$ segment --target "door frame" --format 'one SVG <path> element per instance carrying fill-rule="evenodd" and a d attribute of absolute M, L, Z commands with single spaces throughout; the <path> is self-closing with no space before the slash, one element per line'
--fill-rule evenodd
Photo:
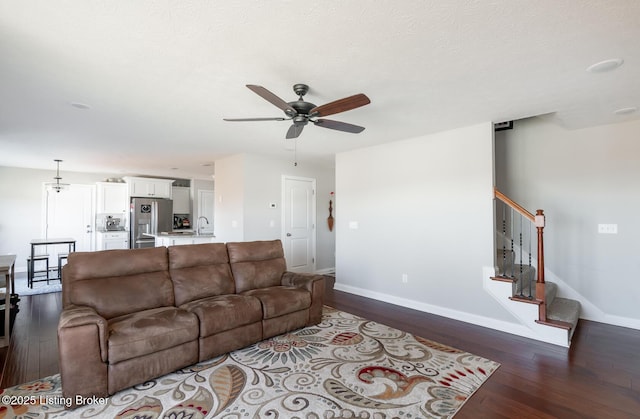
<path fill-rule="evenodd" d="M 281 192 L 281 239 L 284 244 L 286 237 L 286 180 L 306 181 L 311 182 L 312 191 L 311 208 L 311 220 L 312 228 L 311 237 L 312 269 L 311 273 L 315 273 L 317 264 L 317 208 L 316 179 L 314 178 L 286 175 L 282 175 Z M 285 251 L 285 259 L 286 257 L 286 246 L 283 246 Z"/>
<path fill-rule="evenodd" d="M 90 251 L 94 251 L 97 247 L 96 223 L 96 184 L 70 184 L 68 188 L 77 187 L 87 188 L 91 194 L 91 202 L 89 228 L 91 229 L 89 241 Z M 41 211 L 42 216 L 41 221 L 41 238 L 48 238 L 48 218 L 49 212 L 48 203 L 48 194 L 52 192 L 47 187 L 47 183 L 43 182 L 42 185 Z M 64 190 L 59 193 L 65 193 Z"/>
<path fill-rule="evenodd" d="M 197 189 L 197 202 L 196 209 L 194 209 L 194 222 L 197 228 L 197 221 L 199 217 L 203 215 L 202 204 L 204 201 L 203 195 L 206 193 L 211 193 L 212 197 L 213 207 L 214 213 L 210 215 L 207 219 L 211 218 L 209 221 L 210 226 L 211 234 L 215 234 L 215 222 L 214 224 L 215 216 L 215 190 L 209 189 Z"/>

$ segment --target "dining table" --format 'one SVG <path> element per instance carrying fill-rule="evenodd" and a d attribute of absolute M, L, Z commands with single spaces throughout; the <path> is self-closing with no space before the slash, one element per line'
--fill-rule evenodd
<path fill-rule="evenodd" d="M 0 255 L 0 278 L 4 277 L 4 331 L 3 336 L 0 337 L 0 349 L 9 345 L 10 329 L 11 305 L 11 296 L 14 291 L 15 277 L 14 273 L 16 256 L 15 254 L 11 254 L 7 255 Z"/>
<path fill-rule="evenodd" d="M 49 281 L 50 280 L 48 276 L 44 279 L 34 280 L 35 276 L 34 267 L 35 263 L 34 258 L 36 255 L 35 250 L 38 246 L 59 245 L 68 245 L 68 252 L 70 253 L 75 251 L 76 245 L 76 240 L 72 238 L 39 238 L 35 239 L 32 239 L 30 243 L 31 247 L 31 254 L 29 270 L 29 274 L 28 283 L 32 284 L 35 282 Z M 57 269 L 60 269 L 59 265 Z"/>

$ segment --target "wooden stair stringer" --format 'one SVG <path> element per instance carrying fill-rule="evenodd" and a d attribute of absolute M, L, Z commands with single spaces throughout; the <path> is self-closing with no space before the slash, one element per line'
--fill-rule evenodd
<path fill-rule="evenodd" d="M 546 325 L 551 327 L 555 327 L 560 328 L 565 330 L 569 330 L 573 329 L 571 323 L 566 322 L 558 320 L 549 319 L 545 321 L 537 320 L 536 319 L 536 323 Z"/>

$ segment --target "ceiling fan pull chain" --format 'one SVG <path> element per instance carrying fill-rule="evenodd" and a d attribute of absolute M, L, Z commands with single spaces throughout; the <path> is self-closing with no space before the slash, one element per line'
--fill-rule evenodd
<path fill-rule="evenodd" d="M 298 138 L 294 139 L 294 167 L 297 167 L 298 164 L 297 159 L 297 139 Z"/>

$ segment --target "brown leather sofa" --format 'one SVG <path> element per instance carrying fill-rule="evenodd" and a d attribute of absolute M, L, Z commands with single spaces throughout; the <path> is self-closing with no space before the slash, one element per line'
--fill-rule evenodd
<path fill-rule="evenodd" d="M 106 397 L 131 386 L 274 336 L 321 322 L 324 282 L 323 276 L 287 272 L 281 240 L 252 242 L 219 243 L 137 249 L 71 253 L 63 270 L 62 283 L 63 308 L 58 327 L 59 360 L 64 397 Z"/>

